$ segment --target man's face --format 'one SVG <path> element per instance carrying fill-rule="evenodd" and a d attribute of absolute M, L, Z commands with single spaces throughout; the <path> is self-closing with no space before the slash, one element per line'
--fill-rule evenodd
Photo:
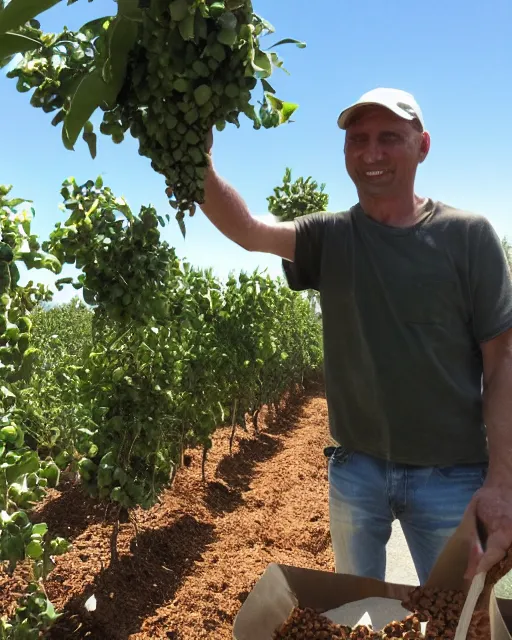
<path fill-rule="evenodd" d="M 412 123 L 401 118 L 387 109 L 379 106 L 366 106 L 360 108 L 355 114 L 346 131 L 345 150 L 345 159 L 347 171 L 354 183 L 360 195 L 391 197 L 409 194 L 414 187 L 414 180 L 418 164 L 424 160 L 428 153 L 430 145 L 429 133 L 418 131 Z"/>

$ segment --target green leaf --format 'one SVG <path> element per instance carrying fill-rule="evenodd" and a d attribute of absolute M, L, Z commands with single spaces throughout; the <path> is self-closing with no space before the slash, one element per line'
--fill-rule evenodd
<path fill-rule="evenodd" d="M 78 86 L 76 91 L 72 98 L 70 108 L 66 115 L 62 132 L 62 136 L 64 145 L 68 150 L 73 150 L 81 130 L 97 108 L 105 101 L 108 95 L 107 86 L 102 78 L 100 70 L 96 69 L 93 72 L 87 73 Z"/>
<path fill-rule="evenodd" d="M 126 202 L 124 198 L 116 198 L 115 201 L 115 205 L 117 210 L 121 212 L 125 216 L 127 220 L 132 221 L 133 219 L 133 214 L 129 206 Z"/>
<path fill-rule="evenodd" d="M 24 203 L 25 202 L 29 202 L 31 201 L 27 201 L 22 198 L 18 198 L 10 200 L 6 203 L 6 206 L 13 208 L 14 208 Z"/>
<path fill-rule="evenodd" d="M 23 355 L 23 360 L 26 361 L 33 361 L 41 354 L 40 350 L 34 347 L 29 347 L 31 348 L 27 349 Z"/>
<path fill-rule="evenodd" d="M 40 535 L 42 537 L 47 533 L 48 529 L 46 523 L 38 523 L 40 524 L 35 524 L 32 528 L 32 534 Z"/>
<path fill-rule="evenodd" d="M 2 33 L 0 36 L 0 62 L 4 58 L 19 53 L 24 53 L 41 47 L 41 42 L 20 34 L 10 33 Z"/>
<path fill-rule="evenodd" d="M 94 292 L 84 287 L 83 290 L 83 297 L 86 304 L 93 305 L 95 304 L 95 296 Z"/>
<path fill-rule="evenodd" d="M 55 285 L 60 292 L 63 288 L 63 284 L 72 284 L 74 278 L 70 277 L 64 277 L 66 278 L 61 278 L 55 281 Z"/>
<path fill-rule="evenodd" d="M 275 90 L 274 89 L 267 80 L 263 79 L 261 79 L 261 83 L 265 92 L 269 92 L 270 93 L 275 94 Z"/>
<path fill-rule="evenodd" d="M 178 22 L 184 19 L 187 15 L 189 10 L 187 0 L 174 0 L 170 3 L 169 7 L 171 18 L 174 21 Z"/>
<path fill-rule="evenodd" d="M 181 232 L 184 239 L 186 238 L 186 227 L 183 218 L 179 217 L 180 218 L 177 217 L 179 227 Z"/>
<path fill-rule="evenodd" d="M 275 27 L 269 22 L 268 21 L 257 14 L 253 14 L 256 20 L 261 26 L 261 27 L 269 33 L 274 33 L 275 31 Z"/>
<path fill-rule="evenodd" d="M 238 37 L 237 33 L 235 29 L 222 29 L 217 35 L 217 41 L 229 47 L 233 47 L 236 42 Z"/>
<path fill-rule="evenodd" d="M 299 48 L 306 48 L 307 44 L 304 42 L 293 39 L 287 38 L 283 39 L 272 45 L 269 49 L 285 44 L 294 44 Z"/>
<path fill-rule="evenodd" d="M 273 109 L 280 112 L 283 107 L 283 101 L 274 96 L 269 94 L 265 94 L 265 97 L 268 102 Z"/>
<path fill-rule="evenodd" d="M 43 615 L 51 621 L 55 621 L 59 618 L 61 614 L 57 614 L 53 605 L 48 599 L 46 609 Z"/>
<path fill-rule="evenodd" d="M 4 33 L 10 30 L 14 30 L 19 28 L 29 21 L 61 1 L 59 0 L 11 0 L 7 6 L 0 12 L 0 33 Z"/>
<path fill-rule="evenodd" d="M 0 391 L 1 395 L 5 398 L 15 398 L 15 394 L 10 391 L 7 387 L 3 386 L 1 388 L 0 386 Z"/>
<path fill-rule="evenodd" d="M 112 16 L 104 16 L 104 17 L 91 20 L 80 27 L 80 32 L 84 33 L 86 31 L 92 31 L 95 35 L 99 35 L 99 34 L 103 29 L 103 25 L 108 21 L 112 19 Z"/>
<path fill-rule="evenodd" d="M 253 63 L 253 67 L 260 77 L 267 77 L 271 75 L 271 69 L 272 67 L 270 57 L 270 55 L 259 50 L 255 53 Z"/>
<path fill-rule="evenodd" d="M 26 555 L 30 558 L 36 560 L 40 558 L 44 554 L 44 550 L 40 542 L 36 540 L 31 540 L 26 547 Z"/>
<path fill-rule="evenodd" d="M 53 118 L 51 122 L 52 126 L 56 126 L 62 122 L 64 122 L 63 121 L 65 117 L 65 111 L 62 109 L 57 112 L 57 113 L 55 117 Z"/>
<path fill-rule="evenodd" d="M 206 40 L 208 36 L 208 28 L 207 23 L 205 18 L 200 11 L 195 11 L 195 20 L 194 29 L 195 35 L 198 40 L 201 39 Z"/>
<path fill-rule="evenodd" d="M 103 79 L 106 83 L 108 88 L 108 94 L 107 103 L 111 108 L 115 106 L 119 92 L 120 92 L 125 80 L 128 56 L 136 41 L 139 27 L 137 23 L 130 19 L 119 14 L 109 27 L 109 52 L 107 60 L 103 68 Z"/>
<path fill-rule="evenodd" d="M 42 267 L 51 271 L 56 274 L 60 273 L 62 269 L 62 265 L 60 261 L 56 257 L 51 254 L 48 254 L 43 257 L 42 262 Z"/>
<path fill-rule="evenodd" d="M 286 73 L 287 75 L 291 75 L 290 74 L 286 68 L 284 67 L 283 62 L 275 52 L 273 52 L 268 54 L 270 57 L 271 62 L 273 66 L 280 69 Z"/>
<path fill-rule="evenodd" d="M 178 26 L 181 37 L 186 41 L 190 40 L 194 40 L 195 36 L 195 18 L 194 14 L 189 13 L 184 19 L 179 22 Z"/>
<path fill-rule="evenodd" d="M 280 119 L 280 123 L 284 123 L 288 121 L 293 114 L 297 109 L 299 105 L 294 103 L 287 102 L 283 102 L 283 101 L 270 94 L 264 94 L 267 100 L 274 110 L 278 112 Z"/>
<path fill-rule="evenodd" d="M 223 29 L 235 30 L 237 26 L 237 18 L 232 12 L 228 11 L 219 16 L 218 22 Z"/>
<path fill-rule="evenodd" d="M 83 139 L 88 146 L 91 157 L 95 160 L 97 153 L 97 136 L 95 132 L 90 133 L 84 131 Z"/>
<path fill-rule="evenodd" d="M 300 105 L 293 103 L 287 102 L 283 102 L 281 113 L 281 123 L 287 122 Z"/>
<path fill-rule="evenodd" d="M 138 3 L 133 0 L 117 0 L 118 8 L 118 14 L 128 18 L 133 21 L 143 21 L 143 12 L 141 8 L 142 3 L 138 2 Z"/>

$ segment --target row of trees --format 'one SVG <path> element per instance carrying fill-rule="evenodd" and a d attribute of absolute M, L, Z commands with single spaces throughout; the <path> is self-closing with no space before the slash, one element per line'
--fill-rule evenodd
<path fill-rule="evenodd" d="M 122 509 L 153 504 L 162 488 L 171 483 L 186 446 L 201 445 L 206 456 L 214 428 L 225 423 L 245 425 L 246 416 L 256 420 L 262 404 L 276 402 L 285 390 L 319 367 L 322 334 L 310 302 L 261 274 L 233 276 L 223 285 L 210 274 L 183 263 L 159 237 L 165 219 L 146 206 L 136 215 L 98 181 L 79 185 L 72 181 L 64 183 L 62 193 L 69 216 L 42 247 L 30 231 L 30 215 L 18 209 L 23 202 L 3 192 L 0 255 L 1 293 L 0 368 L 6 379 L 2 387 L 0 463 L 5 500 L 0 525 L 0 557 L 11 573 L 20 561 L 31 561 L 33 578 L 12 619 L 2 618 L 0 638 L 37 638 L 57 617 L 44 592 L 44 580 L 53 567 L 55 555 L 67 551 L 66 540 L 52 539 L 45 526 L 30 523 L 30 512 L 50 486 L 58 485 L 60 469 L 78 469 L 85 491 Z M 32 3 L 16 0 L 0 4 L 0 67 L 17 52 L 26 52 L 23 59 L 9 74 L 20 92 L 32 92 L 31 105 L 55 114 L 53 125 L 62 124 L 64 145 L 72 148 L 81 131 L 93 157 L 96 153 L 96 134 L 89 119 L 98 107 L 105 111 L 100 132 L 120 143 L 128 129 L 141 142 L 141 151 L 158 171 L 161 143 L 175 145 L 172 155 L 182 154 L 197 174 L 187 187 L 179 182 L 187 161 L 177 174 L 165 178 L 183 233 L 188 196 L 201 186 L 202 136 L 216 122 L 201 114 L 203 128 L 192 142 L 188 127 L 174 132 L 168 141 L 150 138 L 158 113 L 139 123 L 144 87 L 132 77 L 152 46 L 143 32 L 154 31 L 156 2 L 148 3 L 149 11 L 120 0 L 118 16 L 89 23 L 77 32 L 42 33 L 36 13 L 57 4 L 57 0 Z M 279 101 L 267 80 L 274 66 L 282 65 L 274 53 L 261 51 L 257 37 L 274 29 L 241 3 L 228 3 L 218 15 L 204 15 L 210 36 L 225 39 L 227 26 L 241 38 L 238 44 L 216 46 L 229 64 L 248 43 L 255 48 L 247 72 L 263 83 L 264 99 L 258 115 L 242 93 L 218 105 L 228 120 L 238 126 L 238 108 L 252 119 L 256 128 L 286 123 L 297 106 Z M 72 304 L 48 311 L 39 304 L 52 298 L 50 289 L 30 282 L 25 288 L 19 285 L 19 263 L 28 269 L 47 268 L 59 274 L 63 263 L 72 264 L 82 272 L 75 283 L 63 278 L 56 285 L 80 288 L 87 306 Z M 180 24 L 190 11 L 181 0 L 173 3 L 171 20 Z M 127 85 L 134 87 L 139 101 L 126 117 Z M 218 86 L 227 91 L 230 71 L 219 70 Z M 245 41 L 240 29 L 250 22 L 255 41 Z M 130 55 L 127 32 L 134 26 L 137 33 Z M 186 45 L 182 23 L 176 46 Z M 94 75 L 99 64 L 104 70 L 101 80 Z M 192 159 L 190 143 L 200 143 Z M 169 22 L 159 33 L 175 28 Z M 166 115 L 167 120 L 179 118 L 175 113 Z M 147 71 L 140 78 L 152 82 Z M 182 114 L 192 115 L 191 104 Z M 189 3 L 191 16 L 196 3 Z"/>
<path fill-rule="evenodd" d="M 51 299 L 51 292 L 46 288 L 31 281 L 24 286 L 20 286 L 20 265 L 30 269 L 47 268 L 57 273 L 61 266 L 54 257 L 42 253 L 37 239 L 31 232 L 31 216 L 25 211 L 17 211 L 22 201 L 10 197 L 10 188 L 0 186 L 0 228 L 1 232 L 0 251 L 0 560 L 9 574 L 13 573 L 18 563 L 26 560 L 31 563 L 32 579 L 12 619 L 4 617 L 0 620 L 0 638 L 37 638 L 38 629 L 48 628 L 55 619 L 55 613 L 44 592 L 44 579 L 53 568 L 55 556 L 67 550 L 67 542 L 59 538 L 52 538 L 44 524 L 31 524 L 29 513 L 45 495 L 47 487 L 55 487 L 59 480 L 59 469 L 50 457 L 40 456 L 37 450 L 27 445 L 26 410 L 33 367 L 39 352 L 32 344 L 32 312 L 38 303 Z"/>
<path fill-rule="evenodd" d="M 290 291 L 283 282 L 257 272 L 230 277 L 224 284 L 208 270 L 197 269 L 178 258 L 173 249 L 160 239 L 160 227 L 167 222 L 152 207 L 144 207 L 136 214 L 99 179 L 80 185 L 72 178 L 63 184 L 62 195 L 68 218 L 58 225 L 43 244 L 31 231 L 32 214 L 2 186 L 0 204 L 0 372 L 0 471 L 1 493 L 0 558 L 11 573 L 21 561 L 31 561 L 33 579 L 12 620 L 2 619 L 0 638 L 35 637 L 54 622 L 56 614 L 44 594 L 44 580 L 54 565 L 54 556 L 67 550 L 67 541 L 52 537 L 44 524 L 32 525 L 29 513 L 45 495 L 48 487 L 57 487 L 62 469 L 78 471 L 85 492 L 111 505 L 117 517 L 136 506 L 151 508 L 164 488 L 170 486 L 187 447 L 202 447 L 204 461 L 212 444 L 212 433 L 221 425 L 243 426 L 252 418 L 255 428 L 262 405 L 277 405 L 285 391 L 301 388 L 305 377 L 320 369 L 322 356 L 321 326 L 308 297 Z M 57 278 L 56 288 L 71 287 L 81 291 L 84 301 L 48 309 L 43 304 L 51 300 L 52 290 L 33 281 L 20 285 L 20 269 L 49 269 L 58 275 L 66 262 L 78 269 L 78 278 Z M 115 526 L 112 547 L 116 561 Z"/>
<path fill-rule="evenodd" d="M 42 246 L 30 230 L 31 217 L 5 187 L 1 193 L 0 294 L 0 479 L 3 499 L 0 526 L 0 557 L 12 572 L 20 561 L 32 560 L 33 580 L 14 617 L 0 623 L 0 638 L 36 638 L 56 617 L 44 593 L 44 578 L 53 566 L 53 556 L 66 550 L 65 540 L 52 540 L 44 525 L 31 525 L 29 513 L 49 487 L 58 485 L 60 469 L 77 468 L 86 491 L 123 509 L 153 504 L 162 488 L 171 484 L 185 447 L 200 445 L 206 456 L 214 428 L 224 423 L 244 425 L 247 415 L 256 420 L 261 404 L 277 402 L 281 394 L 318 368 L 321 357 L 321 328 L 308 300 L 260 273 L 232 277 L 223 285 L 209 272 L 183 263 L 159 236 L 166 219 L 149 206 L 135 213 L 98 180 L 79 185 L 73 179 L 63 184 L 62 193 L 68 217 Z M 184 215 L 200 201 L 204 177 L 206 136 L 214 125 L 220 130 L 228 123 L 239 125 L 238 116 L 244 113 L 258 130 L 287 123 L 298 106 L 278 99 L 268 79 L 283 63 L 271 48 L 288 42 L 303 48 L 304 43 L 288 39 L 263 50 L 259 37 L 274 33 L 274 27 L 254 12 L 250 0 L 147 2 L 117 0 L 117 15 L 92 21 L 75 31 L 44 33 L 37 17 L 61 0 L 0 0 L 0 67 L 12 62 L 17 53 L 24 57 L 7 73 L 35 107 L 53 115 L 52 125 L 62 127 L 63 146 L 72 150 L 80 135 L 95 158 L 97 141 L 91 116 L 98 110 L 104 111 L 100 132 L 119 144 L 127 132 L 139 140 L 139 153 L 150 158 L 152 168 L 164 175 L 169 199 L 184 234 Z M 56 287 L 72 286 L 81 291 L 85 302 L 47 311 L 39 306 L 53 297 L 49 289 L 32 281 L 22 288 L 19 278 L 20 264 L 29 270 L 44 268 L 59 274 L 64 263 L 76 266 L 79 279 L 59 279 Z M 251 92 L 259 84 L 263 99 L 256 107 Z"/>

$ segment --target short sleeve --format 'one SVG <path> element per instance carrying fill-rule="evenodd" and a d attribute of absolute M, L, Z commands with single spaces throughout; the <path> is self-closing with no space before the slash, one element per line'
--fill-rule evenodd
<path fill-rule="evenodd" d="M 326 218 L 328 214 L 322 213 L 314 213 L 296 218 L 294 222 L 296 233 L 296 244 L 294 261 L 282 260 L 283 270 L 290 288 L 297 291 L 309 289 L 320 290 L 323 242 L 326 225 Z"/>
<path fill-rule="evenodd" d="M 496 232 L 488 220 L 481 218 L 475 230 L 475 240 L 471 243 L 469 271 L 473 313 L 473 328 L 475 339 L 480 343 L 491 340 L 512 327 L 512 280 L 507 258 L 500 239 Z"/>

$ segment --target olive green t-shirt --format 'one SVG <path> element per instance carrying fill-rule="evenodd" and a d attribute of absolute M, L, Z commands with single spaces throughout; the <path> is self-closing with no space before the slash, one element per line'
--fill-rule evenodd
<path fill-rule="evenodd" d="M 512 327 L 512 286 L 507 261 L 499 238 L 487 218 L 428 200 L 417 223 L 409 228 L 392 227 L 373 221 L 358 204 L 347 212 L 310 214 L 296 219 L 297 242 L 294 262 L 282 261 L 289 287 L 295 290 L 315 289 L 320 292 L 324 338 L 324 367 L 331 436 L 349 450 L 365 453 L 390 461 L 415 465 L 447 465 L 487 461 L 487 443 L 482 404 L 482 381 L 483 365 L 480 345 Z"/>

